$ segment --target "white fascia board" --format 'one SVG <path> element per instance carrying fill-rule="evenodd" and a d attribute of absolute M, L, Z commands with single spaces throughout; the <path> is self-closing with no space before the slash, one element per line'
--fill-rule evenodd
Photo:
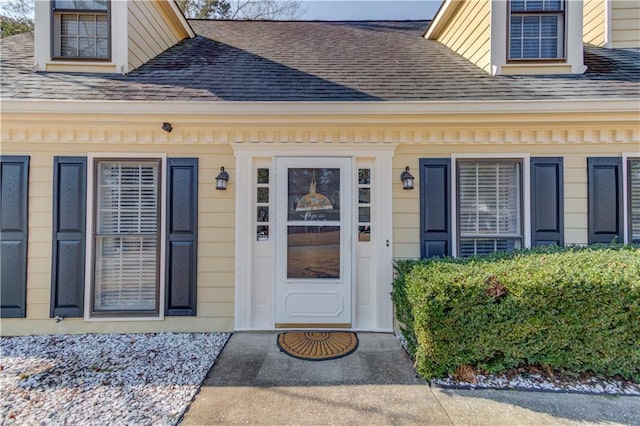
<path fill-rule="evenodd" d="M 168 3 L 171 8 L 178 18 L 185 30 L 189 34 L 189 38 L 195 38 L 195 33 L 193 29 L 186 19 L 184 15 L 177 5 L 174 0 L 168 0 Z"/>
<path fill-rule="evenodd" d="M 462 2 L 459 0 L 445 0 L 440 6 L 425 33 L 423 38 L 430 39 L 436 39 L 441 31 L 441 27 L 447 24 L 449 20 L 458 7 Z"/>
<path fill-rule="evenodd" d="M 93 101 L 52 100 L 32 99 L 2 99 L 0 103 L 3 113 L 98 115 L 167 115 L 168 117 L 201 116 L 225 117 L 238 116 L 247 118 L 270 117 L 274 120 L 291 121 L 293 117 L 342 116 L 348 117 L 367 116 L 383 116 L 396 117 L 410 115 L 430 116 L 455 115 L 492 115 L 541 114 L 545 115 L 567 113 L 636 113 L 640 111 L 640 99 L 602 99 L 554 100 L 480 101 L 407 101 L 373 102 L 199 102 Z"/>

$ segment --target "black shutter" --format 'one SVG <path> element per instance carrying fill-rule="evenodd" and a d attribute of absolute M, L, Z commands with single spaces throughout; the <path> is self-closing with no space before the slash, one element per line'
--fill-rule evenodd
<path fill-rule="evenodd" d="M 564 246 L 563 170 L 563 157 L 532 157 L 530 161 L 531 167 L 531 212 L 532 246 L 549 245 Z"/>
<path fill-rule="evenodd" d="M 167 206 L 166 277 L 166 295 L 165 316 L 196 316 L 197 262 L 197 228 L 198 206 L 198 158 L 168 158 L 167 163 Z"/>
<path fill-rule="evenodd" d="M 450 174 L 451 160 L 446 158 L 431 158 L 429 159 L 420 159 L 420 179 L 421 247 L 421 257 L 426 258 L 451 255 L 451 233 L 450 195 L 451 191 Z"/>
<path fill-rule="evenodd" d="M 53 217 L 51 299 L 50 316 L 73 317 L 82 317 L 84 312 L 85 261 L 86 215 L 86 201 L 87 161 L 85 157 L 54 157 L 53 184 Z"/>
<path fill-rule="evenodd" d="M 28 233 L 28 192 L 29 156 L 0 156 L 0 255 L 0 304 L 0 318 L 24 318 L 26 314 L 27 249 Z"/>
<path fill-rule="evenodd" d="M 620 157 L 593 157 L 587 159 L 588 171 L 588 243 L 609 243 L 615 240 L 619 243 L 623 242 L 622 182 L 622 162 Z"/>

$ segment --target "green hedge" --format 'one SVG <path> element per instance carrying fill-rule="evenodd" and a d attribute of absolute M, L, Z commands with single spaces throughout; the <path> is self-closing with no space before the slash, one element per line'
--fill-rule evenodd
<path fill-rule="evenodd" d="M 460 366 L 468 365 L 489 372 L 497 372 L 523 365 L 539 365 L 572 374 L 586 372 L 640 379 L 640 249 L 636 246 L 609 246 L 605 247 L 539 249 L 472 259 L 439 259 L 427 261 L 401 261 L 396 263 L 397 278 L 394 282 L 393 296 L 397 317 L 403 324 L 403 332 L 415 357 L 417 370 L 426 378 L 442 377 L 453 373 Z"/>

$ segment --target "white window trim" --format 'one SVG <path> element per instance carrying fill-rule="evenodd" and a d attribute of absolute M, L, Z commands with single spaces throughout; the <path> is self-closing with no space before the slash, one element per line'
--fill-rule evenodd
<path fill-rule="evenodd" d="M 451 197 L 450 201 L 451 215 L 452 239 L 452 248 L 451 252 L 453 257 L 458 257 L 458 232 L 457 197 L 457 164 L 458 160 L 470 159 L 483 160 L 493 160 L 512 159 L 522 161 L 522 216 L 523 248 L 527 248 L 531 247 L 531 223 L 530 200 L 531 195 L 530 186 L 530 154 L 526 153 L 515 153 L 511 154 L 503 153 L 488 153 L 486 154 L 455 154 L 451 155 Z"/>
<path fill-rule="evenodd" d="M 565 5 L 565 27 L 564 31 L 565 43 L 565 61 L 552 60 L 548 62 L 544 60 L 522 61 L 530 69 L 535 69 L 538 74 L 558 73 L 558 68 L 551 65 L 570 65 L 570 74 L 583 74 L 587 68 L 584 64 L 583 43 L 583 18 L 582 1 L 566 0 Z M 511 62 L 507 64 L 508 52 L 508 36 L 509 2 L 504 0 L 491 0 L 490 72 L 493 75 L 503 75 L 509 67 L 513 75 L 515 66 Z"/>
<path fill-rule="evenodd" d="M 110 6 L 111 19 L 110 32 L 111 60 L 92 60 L 88 58 L 84 60 L 76 60 L 52 59 L 52 44 L 53 24 L 51 3 L 47 1 L 35 1 L 34 14 L 35 18 L 34 41 L 34 54 L 35 58 L 34 71 L 46 71 L 48 65 L 63 66 L 76 71 L 81 68 L 99 65 L 106 68 L 110 66 L 118 73 L 124 74 L 128 72 L 128 1 L 112 0 Z"/>
<path fill-rule="evenodd" d="M 148 153 L 87 153 L 87 160 L 86 229 L 85 276 L 84 321 L 102 322 L 125 321 L 151 321 L 164 320 L 165 282 L 166 230 L 166 154 Z M 160 184 L 160 240 L 158 316 L 122 316 L 96 317 L 91 315 L 92 299 L 92 286 L 94 243 L 95 204 L 94 199 L 95 194 L 94 185 L 95 161 L 103 158 L 127 160 L 140 158 L 153 159 L 159 159 L 161 163 Z"/>
<path fill-rule="evenodd" d="M 623 233 L 624 243 L 629 244 L 631 241 L 631 230 L 629 226 L 629 190 L 628 167 L 628 159 L 636 159 L 640 160 L 640 151 L 638 152 L 633 152 L 623 153 L 622 156 L 623 192 Z"/>
<path fill-rule="evenodd" d="M 507 38 L 508 44 L 507 51 L 507 60 L 516 63 L 524 62 L 525 63 L 529 63 L 533 61 L 565 61 L 567 52 L 565 51 L 566 47 L 566 27 L 567 23 L 566 2 L 562 0 L 563 9 L 555 11 L 548 11 L 553 13 L 553 15 L 546 15 L 548 16 L 561 16 L 561 26 L 558 31 L 556 43 L 557 50 L 563 54 L 560 56 L 549 58 L 544 57 L 532 58 L 511 58 L 511 46 L 512 42 L 511 31 L 512 16 L 522 16 L 523 18 L 527 16 L 535 16 L 540 17 L 545 15 L 536 12 L 526 11 L 517 11 L 515 12 L 510 10 L 511 0 L 509 0 L 509 4 L 507 26 Z M 540 42 L 543 38 L 540 32 L 538 39 Z M 524 42 L 524 33 L 521 38 Z"/>

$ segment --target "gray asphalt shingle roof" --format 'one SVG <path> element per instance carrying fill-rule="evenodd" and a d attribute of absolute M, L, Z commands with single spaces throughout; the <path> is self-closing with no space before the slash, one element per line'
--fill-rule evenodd
<path fill-rule="evenodd" d="M 582 75 L 528 76 L 491 76 L 439 43 L 421 38 L 428 21 L 392 22 L 384 21 L 328 22 L 203 21 L 190 21 L 198 36 L 183 41 L 127 75 L 33 72 L 33 34 L 25 34 L 3 39 L 1 53 L 1 97 L 6 98 L 99 100 L 180 101 L 372 101 L 494 100 L 630 98 L 640 98 L 640 52 L 636 51 L 585 46 L 585 62 L 589 69 Z"/>

